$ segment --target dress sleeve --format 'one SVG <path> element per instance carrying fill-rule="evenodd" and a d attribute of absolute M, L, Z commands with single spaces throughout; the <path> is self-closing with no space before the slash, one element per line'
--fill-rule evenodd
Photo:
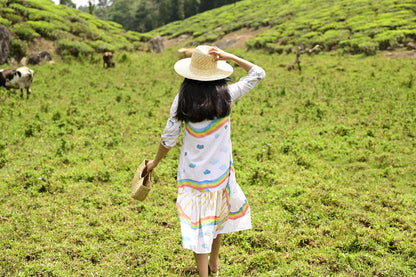
<path fill-rule="evenodd" d="M 243 96 L 257 85 L 265 76 L 266 75 L 264 69 L 263 69 L 255 64 L 249 71 L 247 76 L 243 77 L 237 82 L 233 84 L 229 85 L 229 92 L 233 103 Z"/>
<path fill-rule="evenodd" d="M 176 95 L 171 107 L 169 120 L 168 118 L 165 128 L 161 137 L 161 143 L 164 147 L 169 149 L 176 145 L 178 138 L 179 137 L 181 133 L 182 121 L 178 121 L 175 117 L 177 109 L 178 103 L 178 95 Z"/>

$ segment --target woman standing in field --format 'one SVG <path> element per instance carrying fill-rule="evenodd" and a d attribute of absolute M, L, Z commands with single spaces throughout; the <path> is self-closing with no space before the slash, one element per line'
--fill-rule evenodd
<path fill-rule="evenodd" d="M 222 234 L 244 230 L 251 228 L 250 210 L 246 197 L 237 183 L 235 177 L 230 136 L 230 113 L 232 104 L 256 86 L 260 80 L 265 77 L 265 71 L 252 63 L 218 48 L 209 46 L 198 46 L 193 53 L 192 58 L 179 60 L 175 65 L 175 71 L 185 78 L 177 95 L 172 104 L 168 121 L 163 133 L 159 149 L 154 159 L 147 164 L 148 171 L 152 171 L 175 144 L 181 132 L 182 122 L 184 126 L 184 132 L 183 143 L 179 160 L 177 179 L 178 188 L 177 207 L 181 230 L 183 247 L 193 251 L 200 276 L 208 276 L 209 272 L 218 273 L 219 263 L 219 250 L 221 242 Z M 247 71 L 248 75 L 242 78 L 236 83 L 228 85 L 225 78 L 232 74 L 234 68 L 225 61 L 232 61 Z"/>

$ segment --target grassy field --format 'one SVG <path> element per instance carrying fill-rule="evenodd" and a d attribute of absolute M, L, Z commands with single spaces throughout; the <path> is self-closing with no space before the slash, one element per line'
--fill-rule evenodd
<path fill-rule="evenodd" d="M 251 205 L 253 230 L 225 235 L 221 256 L 220 276 L 415 276 L 416 266 L 416 126 L 415 59 L 353 56 L 338 56 L 332 53 L 301 57 L 303 72 L 288 72 L 284 67 L 295 59 L 293 55 L 271 55 L 256 51 L 249 52 L 239 49 L 234 52 L 262 66 L 267 72 L 266 79 L 254 90 L 234 105 L 231 117 L 234 158 L 237 178 Z M 168 49 L 165 53 L 118 54 L 116 69 L 103 70 L 99 56 L 84 60 L 36 66 L 31 99 L 21 99 L 16 91 L 0 90 L 0 276 L 194 276 L 196 272 L 192 253 L 182 248 L 180 230 L 175 208 L 176 193 L 175 182 L 177 161 L 180 147 L 174 147 L 153 175 L 154 187 L 144 203 L 130 198 L 130 182 L 142 158 L 153 158 L 172 102 L 182 79 L 173 72 L 177 49 Z M 235 68 L 234 79 L 244 75 L 242 68 Z"/>

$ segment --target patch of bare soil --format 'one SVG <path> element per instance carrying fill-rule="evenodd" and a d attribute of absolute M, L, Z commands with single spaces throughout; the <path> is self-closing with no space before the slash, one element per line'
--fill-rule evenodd
<path fill-rule="evenodd" d="M 215 45 L 221 48 L 246 48 L 245 42 L 249 40 L 255 38 L 257 34 L 261 33 L 268 29 L 270 27 L 262 27 L 264 28 L 253 29 L 249 29 L 245 28 L 228 34 L 223 37 L 215 42 L 214 45 Z"/>
<path fill-rule="evenodd" d="M 218 40 L 213 43 L 212 44 L 217 46 L 221 48 L 246 48 L 245 42 L 249 40 L 254 38 L 258 34 L 268 29 L 270 27 L 261 27 L 263 28 L 251 29 L 246 28 L 227 34 Z M 164 47 L 178 46 L 183 47 L 194 46 L 194 42 L 192 36 L 188 34 L 184 34 L 180 36 L 172 39 L 168 39 L 168 37 L 164 37 Z"/>
<path fill-rule="evenodd" d="M 31 53 L 32 54 L 40 52 L 45 50 L 49 52 L 51 55 L 55 54 L 57 48 L 54 42 L 54 41 L 49 40 L 42 38 L 37 38 L 39 39 L 34 39 L 33 43 L 30 44 L 29 49 L 29 57 Z"/>
<path fill-rule="evenodd" d="M 382 56 L 388 58 L 416 58 L 416 50 L 409 51 L 407 50 L 398 50 L 396 51 L 382 52 Z"/>

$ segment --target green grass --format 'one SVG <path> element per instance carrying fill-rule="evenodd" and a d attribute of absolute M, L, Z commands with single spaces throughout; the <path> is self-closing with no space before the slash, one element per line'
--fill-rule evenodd
<path fill-rule="evenodd" d="M 382 57 L 342 56 L 326 53 L 313 56 L 301 56 L 303 73 L 286 71 L 285 66 L 294 60 L 294 55 L 271 55 L 257 51 L 233 50 L 237 54 L 264 67 L 267 73 L 266 79 L 254 90 L 235 104 L 232 113 L 232 139 L 237 180 L 251 203 L 253 230 L 226 235 L 221 251 L 221 276 L 414 276 L 416 268 L 416 196 L 415 144 L 416 128 L 415 59 L 389 59 Z M 173 70 L 177 50 L 169 47 L 164 54 L 142 53 L 116 55 L 116 69 L 103 70 L 100 56 L 33 67 L 35 76 L 30 100 L 20 99 L 17 91 L 0 89 L 0 276 L 194 276 L 196 272 L 192 253 L 182 248 L 180 230 L 175 208 L 176 191 L 175 182 L 177 161 L 181 143 L 172 150 L 153 174 L 154 188 L 143 203 L 130 198 L 130 183 L 137 167 L 143 158 L 153 158 L 168 116 L 170 105 L 182 80 Z M 234 79 L 244 76 L 242 68 L 235 68 Z"/>

